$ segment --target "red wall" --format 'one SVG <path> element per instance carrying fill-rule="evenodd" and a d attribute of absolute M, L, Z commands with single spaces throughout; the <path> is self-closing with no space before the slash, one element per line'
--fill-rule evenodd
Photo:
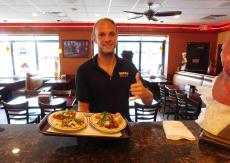
<path fill-rule="evenodd" d="M 195 30 L 194 31 L 190 30 L 186 30 L 178 28 L 179 29 L 159 29 L 152 27 L 143 26 L 141 27 L 133 25 L 124 26 L 126 27 L 122 26 L 118 27 L 120 35 L 121 34 L 156 35 L 160 35 L 169 36 L 169 51 L 167 72 L 169 77 L 176 71 L 181 59 L 181 53 L 186 51 L 186 46 L 187 42 L 210 42 L 210 59 L 215 58 L 217 39 L 218 33 L 216 30 L 212 30 L 211 32 Z M 29 25 L 24 25 L 19 27 L 11 26 L 4 26 L 4 27 L 0 25 L 0 34 L 4 33 L 5 34 L 58 34 L 60 38 L 60 47 L 62 47 L 62 40 L 90 40 L 90 48 L 88 58 L 63 58 L 62 53 L 60 57 L 61 69 L 61 74 L 75 74 L 76 70 L 79 66 L 90 58 L 91 58 L 92 47 L 91 42 L 91 36 L 92 24 L 83 26 L 53 26 L 55 25 L 50 26 L 46 25 L 41 27 L 39 23 L 37 26 L 30 27 Z"/>

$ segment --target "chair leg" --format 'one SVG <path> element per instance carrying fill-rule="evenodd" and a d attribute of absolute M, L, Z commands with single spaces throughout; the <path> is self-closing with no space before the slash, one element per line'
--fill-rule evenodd
<path fill-rule="evenodd" d="M 157 113 L 158 113 L 158 109 L 156 109 L 154 116 L 154 120 L 156 123 Z"/>
<path fill-rule="evenodd" d="M 163 110 L 163 117 L 164 119 L 165 109 L 166 105 L 164 101 Z"/>
<path fill-rule="evenodd" d="M 135 106 L 135 122 L 137 122 L 137 108 Z"/>

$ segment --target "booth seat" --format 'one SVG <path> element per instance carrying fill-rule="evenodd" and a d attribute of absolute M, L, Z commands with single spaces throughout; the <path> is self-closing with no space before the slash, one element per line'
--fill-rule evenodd
<path fill-rule="evenodd" d="M 44 86 L 44 83 L 45 81 L 41 75 L 37 74 L 28 73 L 26 74 L 25 87 L 22 88 L 14 91 L 13 96 L 21 96 L 23 95 L 28 96 L 32 96 L 37 95 L 41 92 L 44 92 L 51 91 L 52 87 L 50 86 Z"/>
<path fill-rule="evenodd" d="M 195 73 L 183 71 L 177 71 L 173 76 L 173 84 L 177 86 L 182 90 L 184 89 L 185 85 L 192 85 L 196 87 L 197 86 L 212 87 L 214 82 L 215 76 L 213 76 L 202 74 Z"/>

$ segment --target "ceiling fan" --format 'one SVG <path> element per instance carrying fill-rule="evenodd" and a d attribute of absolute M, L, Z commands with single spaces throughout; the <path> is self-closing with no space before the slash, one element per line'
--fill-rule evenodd
<path fill-rule="evenodd" d="M 138 16 L 130 18 L 128 18 L 128 20 L 135 19 L 142 17 L 143 17 L 144 14 L 148 19 L 149 20 L 157 21 L 159 20 L 155 17 L 171 16 L 181 15 L 182 12 L 180 11 L 169 11 L 161 12 L 157 12 L 152 9 L 151 8 L 152 4 L 153 6 L 153 2 L 148 2 L 149 9 L 143 12 L 126 11 L 124 11 L 122 12 L 130 13 L 138 15 Z"/>

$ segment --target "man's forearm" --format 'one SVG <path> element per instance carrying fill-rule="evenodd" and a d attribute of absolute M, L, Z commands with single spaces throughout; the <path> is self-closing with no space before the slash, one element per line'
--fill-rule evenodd
<path fill-rule="evenodd" d="M 82 102 L 78 101 L 78 110 L 82 112 L 89 112 L 89 103 Z"/>
<path fill-rule="evenodd" d="M 145 93 L 145 94 L 142 99 L 143 103 L 147 105 L 151 105 L 153 100 L 153 94 L 147 87 Z"/>

